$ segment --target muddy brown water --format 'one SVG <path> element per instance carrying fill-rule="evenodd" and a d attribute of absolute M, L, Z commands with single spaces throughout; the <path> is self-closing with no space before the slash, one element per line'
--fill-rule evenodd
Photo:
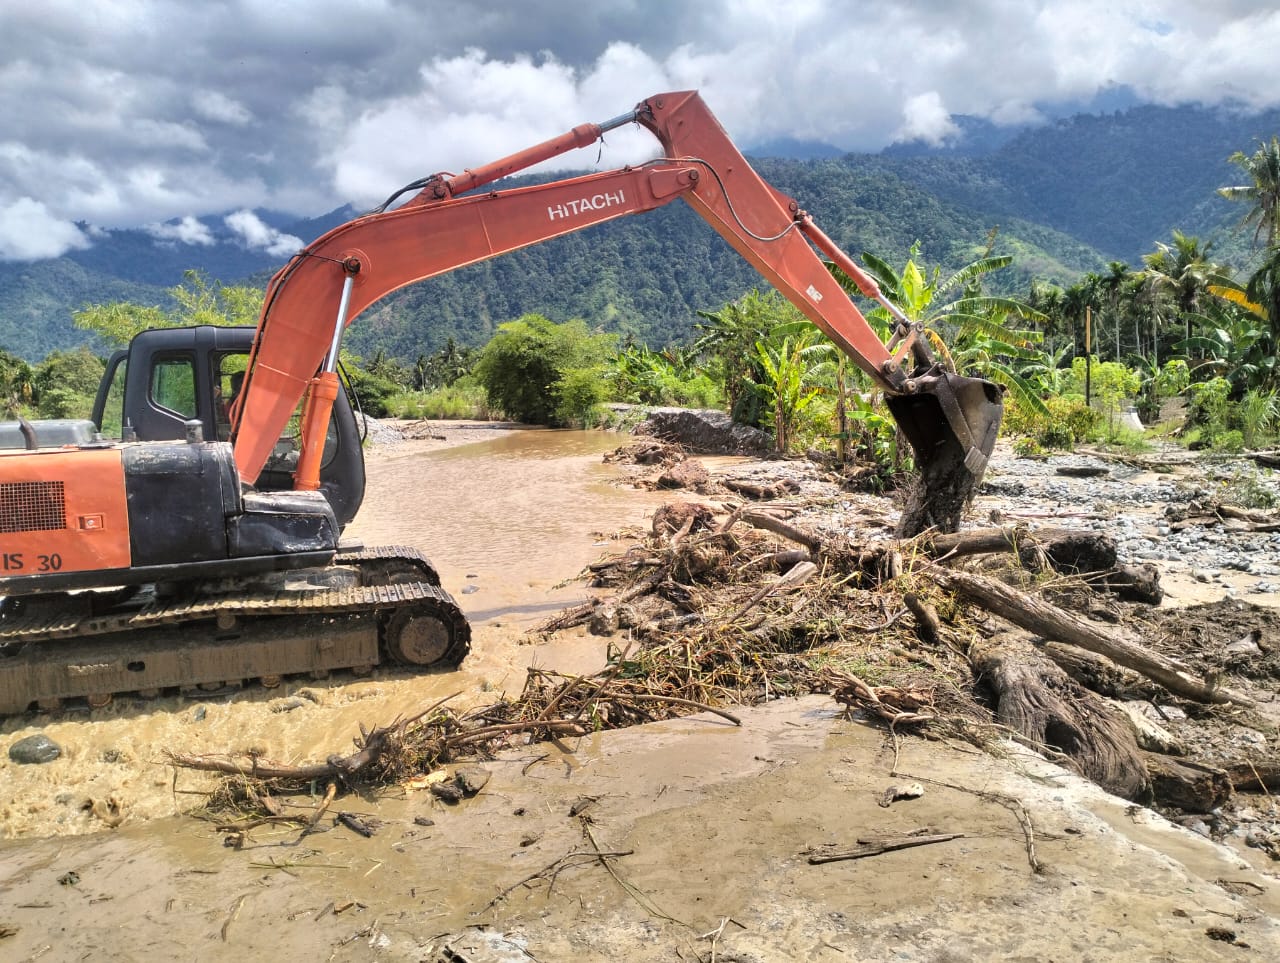
<path fill-rule="evenodd" d="M 426 553 L 473 623 L 472 653 L 459 671 L 419 674 L 383 668 L 366 680 L 342 674 L 320 683 L 295 678 L 274 691 L 252 687 L 235 696 L 192 701 L 176 696 L 150 700 L 120 698 L 104 709 L 79 708 L 0 721 L 0 746 L 39 731 L 63 746 L 64 756 L 52 764 L 19 766 L 0 756 L 0 838 L 93 832 L 103 827 L 84 807 L 116 799 L 129 819 L 149 819 L 182 811 L 192 799 L 174 794 L 161 755 L 162 748 L 194 753 L 257 752 L 288 763 L 346 750 L 361 725 L 383 724 L 440 699 L 453 698 L 459 706 L 495 701 L 503 691 L 519 692 L 530 664 L 576 673 L 596 671 L 605 663 L 604 642 L 581 631 L 546 640 L 527 633 L 550 615 L 590 594 L 577 576 L 588 563 L 621 543 L 605 535 L 629 528 L 642 530 L 662 497 L 623 486 L 620 470 L 604 463 L 601 455 L 619 445 L 620 436 L 606 432 L 530 430 L 476 432 L 477 442 L 439 447 L 425 441 L 371 449 L 366 503 L 347 533 L 369 545 L 404 544 Z M 300 691 L 323 704 L 287 712 L 271 711 Z M 208 779 L 185 779 L 179 790 L 200 791 Z"/>
<path fill-rule="evenodd" d="M 40 730 L 65 746 L 65 757 L 43 767 L 0 763 L 0 959 L 293 959 L 466 961 L 661 960 L 1275 959 L 1280 952 L 1280 879 L 1226 850 L 1104 794 L 1036 758 L 998 759 L 946 743 L 888 739 L 882 730 L 841 719 L 826 697 L 785 700 L 742 713 L 743 727 L 698 717 L 511 752 L 487 764 L 493 775 L 483 794 L 454 808 L 402 787 L 340 800 L 333 808 L 384 821 L 371 840 L 335 825 L 301 839 L 296 831 L 262 826 L 235 850 L 207 823 L 174 814 L 195 805 L 209 780 L 165 766 L 162 749 L 218 753 L 254 748 L 275 761 L 302 762 L 349 750 L 354 732 L 451 695 L 475 705 L 520 687 L 528 664 L 576 672 L 600 668 L 605 642 L 581 633 L 532 642 L 524 631 L 588 591 L 571 577 L 616 543 L 604 536 L 629 526 L 642 529 L 665 496 L 617 487 L 618 470 L 600 462 L 618 436 L 599 433 L 515 433 L 452 449 L 416 443 L 371 452 L 369 497 L 353 532 L 370 544 L 408 544 L 427 553 L 474 622 L 474 653 L 460 672 L 420 676 L 389 672 L 192 702 L 173 697 L 0 725 L 0 747 Z M 815 847 L 852 848 L 862 838 L 921 831 L 964 834 L 952 841 L 861 860 L 810 866 L 805 855 Z M 919 779 L 925 795 L 883 807 L 887 787 Z M 110 831 L 83 805 L 118 803 L 124 822 Z M 304 688 L 320 701 L 273 713 Z M 591 853 L 618 852 L 605 868 Z M 591 798 L 586 820 L 570 814 Z"/>
<path fill-rule="evenodd" d="M 584 593 L 580 585 L 556 588 L 598 557 L 616 529 L 647 525 L 646 516 L 661 498 L 642 498 L 618 488 L 618 470 L 602 462 L 602 454 L 617 447 L 623 439 L 610 432 L 530 430 L 505 432 L 492 440 L 437 450 L 423 450 L 412 444 L 371 452 L 369 482 L 364 506 L 348 532 L 370 544 L 406 544 L 425 552 L 439 570 L 445 588 L 453 594 L 473 621 L 527 622 Z"/>

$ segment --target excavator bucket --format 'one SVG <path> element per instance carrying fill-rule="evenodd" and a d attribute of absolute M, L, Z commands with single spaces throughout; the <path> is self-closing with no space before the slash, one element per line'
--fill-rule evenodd
<path fill-rule="evenodd" d="M 912 379 L 916 391 L 887 398 L 890 411 L 913 447 L 921 484 L 903 511 L 898 533 L 906 538 L 931 528 L 950 533 L 958 529 L 962 512 L 979 485 L 996 441 L 1003 410 L 1001 386 L 982 379 L 962 376 L 936 368 Z"/>

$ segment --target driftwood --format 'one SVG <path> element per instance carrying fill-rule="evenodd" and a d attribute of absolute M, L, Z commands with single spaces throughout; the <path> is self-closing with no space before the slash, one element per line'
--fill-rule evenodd
<path fill-rule="evenodd" d="M 1040 651 L 1064 670 L 1067 674 L 1087 688 L 1104 696 L 1120 699 L 1145 697 L 1155 692 L 1155 686 L 1138 673 L 1120 666 L 1105 656 L 1070 645 L 1054 642 L 1045 642 L 1038 647 Z"/>
<path fill-rule="evenodd" d="M 1237 791 L 1258 792 L 1274 795 L 1280 792 L 1280 759 L 1271 758 L 1266 760 L 1250 760 L 1226 762 L 1221 764 L 1229 777 L 1233 786 Z"/>
<path fill-rule="evenodd" d="M 402 735 L 406 727 L 405 723 L 394 723 L 390 726 L 376 728 L 367 736 L 361 749 L 347 756 L 332 755 L 322 764 L 287 766 L 263 762 L 257 755 L 251 755 L 244 761 L 231 758 L 195 755 L 171 752 L 167 754 L 171 764 L 184 768 L 242 776 L 264 781 L 279 781 L 297 784 L 318 780 L 350 780 L 379 761 L 385 753 L 393 750 L 398 744 L 396 737 Z M 493 725 L 458 733 L 445 739 L 444 746 L 456 748 L 495 737 L 506 732 L 525 731 L 537 728 L 558 734 L 584 735 L 587 729 L 572 720 L 561 719 L 535 722 Z"/>
<path fill-rule="evenodd" d="M 734 511 L 718 529 L 719 534 L 727 533 L 735 524 L 741 521 L 752 526 L 772 533 L 804 546 L 815 557 L 822 549 L 822 541 L 816 536 L 788 524 L 769 512 L 747 508 L 742 508 Z"/>
<path fill-rule="evenodd" d="M 918 635 L 922 641 L 929 645 L 937 645 L 941 638 L 941 621 L 935 608 L 914 593 L 906 593 L 903 597 L 903 603 L 915 618 Z"/>
<path fill-rule="evenodd" d="M 1192 813 L 1208 813 L 1218 808 L 1230 798 L 1233 788 L 1228 773 L 1221 769 L 1184 759 L 1153 753 L 1144 753 L 1145 763 L 1151 779 L 1151 787 L 1156 802 Z"/>
<path fill-rule="evenodd" d="M 766 484 L 762 484 L 736 479 L 725 479 L 722 483 L 724 487 L 736 493 L 757 501 L 764 500 L 771 500 L 794 494 L 798 491 L 800 486 L 794 481 L 790 479 L 784 479 Z"/>
<path fill-rule="evenodd" d="M 1280 531 L 1280 517 L 1275 514 L 1255 511 L 1223 503 L 1213 502 L 1193 502 L 1185 513 L 1170 525 L 1172 531 L 1180 531 L 1191 526 L 1220 525 L 1226 530 L 1266 533 Z"/>
<path fill-rule="evenodd" d="M 929 565 L 922 571 L 944 588 L 956 592 L 1025 630 L 1052 640 L 1067 643 L 1100 654 L 1157 682 L 1173 693 L 1202 703 L 1253 705 L 1253 701 L 1242 693 L 1198 679 L 1179 663 L 1104 631 L 1096 625 L 1046 602 L 988 578 L 950 570 L 938 565 Z"/>
<path fill-rule="evenodd" d="M 1047 748 L 1063 756 L 1080 773 L 1111 792 L 1129 799 L 1139 798 L 1147 788 L 1147 772 L 1128 720 L 1103 702 L 1100 697 L 1079 685 L 1048 659 L 1036 652 L 1026 637 L 1013 633 L 1002 633 L 985 642 L 974 642 L 968 654 L 976 672 L 991 686 L 997 696 L 997 720 L 1021 735 L 1036 748 Z"/>
<path fill-rule="evenodd" d="M 1158 605 L 1163 596 L 1157 568 L 1149 563 L 1125 564 L 1118 562 L 1115 540 L 1106 533 L 1044 528 L 1034 533 L 1022 525 L 975 529 L 951 534 L 929 533 L 916 539 L 916 545 L 927 554 L 938 559 L 1012 551 L 1027 570 L 1039 572 L 1050 569 L 1061 574 L 1091 577 L 1092 582 L 1128 600 Z"/>

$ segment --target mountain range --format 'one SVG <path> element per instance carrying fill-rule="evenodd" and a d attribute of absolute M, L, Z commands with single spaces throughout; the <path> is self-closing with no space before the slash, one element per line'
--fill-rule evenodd
<path fill-rule="evenodd" d="M 943 147 L 906 143 L 876 154 L 841 154 L 823 145 L 776 141 L 751 150 L 752 163 L 773 186 L 797 199 L 825 231 L 854 256 L 866 250 L 899 265 L 918 242 L 922 263 L 951 269 L 982 255 L 994 238 L 994 252 L 1014 254 L 1015 263 L 1000 282 L 1007 290 L 1024 291 L 1034 278 L 1065 285 L 1115 259 L 1140 269 L 1142 257 L 1178 230 L 1212 244 L 1210 256 L 1241 268 L 1248 262 L 1250 238 L 1234 230 L 1245 209 L 1219 198 L 1215 188 L 1239 182 L 1239 169 L 1227 161 L 1234 150 L 1249 153 L 1280 130 L 1280 111 L 1255 112 L 1140 106 L 1104 114 L 1079 115 L 1014 133 L 971 118 L 956 118 L 959 137 Z M 346 345 L 365 357 L 379 351 L 407 361 L 439 349 L 450 336 L 463 345 L 483 345 L 497 325 L 531 311 L 560 321 L 576 317 L 656 346 L 688 339 L 699 310 L 713 310 L 765 282 L 685 205 L 674 204 L 641 217 L 625 218 L 408 287 L 370 308 L 349 330 Z M 195 245 L 160 239 L 148 229 L 93 231 L 93 246 L 50 260 L 0 263 L 0 347 L 31 360 L 88 341 L 71 322 L 71 313 L 88 304 L 124 301 L 167 307 L 168 291 L 192 268 L 222 283 L 262 285 L 284 258 L 247 246 L 218 216 L 202 219 L 213 243 Z M 358 213 L 347 207 L 304 221 L 269 211 L 256 212 L 262 223 L 307 242 Z"/>

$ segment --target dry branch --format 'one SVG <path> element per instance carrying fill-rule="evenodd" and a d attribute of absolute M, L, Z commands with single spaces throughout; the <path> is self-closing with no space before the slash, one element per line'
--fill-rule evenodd
<path fill-rule="evenodd" d="M 879 837 L 858 840 L 859 845 L 855 849 L 839 852 L 815 852 L 808 857 L 809 864 L 820 864 L 843 860 L 856 859 L 883 854 L 889 852 L 939 843 L 965 837 L 963 832 L 915 836 Z"/>

